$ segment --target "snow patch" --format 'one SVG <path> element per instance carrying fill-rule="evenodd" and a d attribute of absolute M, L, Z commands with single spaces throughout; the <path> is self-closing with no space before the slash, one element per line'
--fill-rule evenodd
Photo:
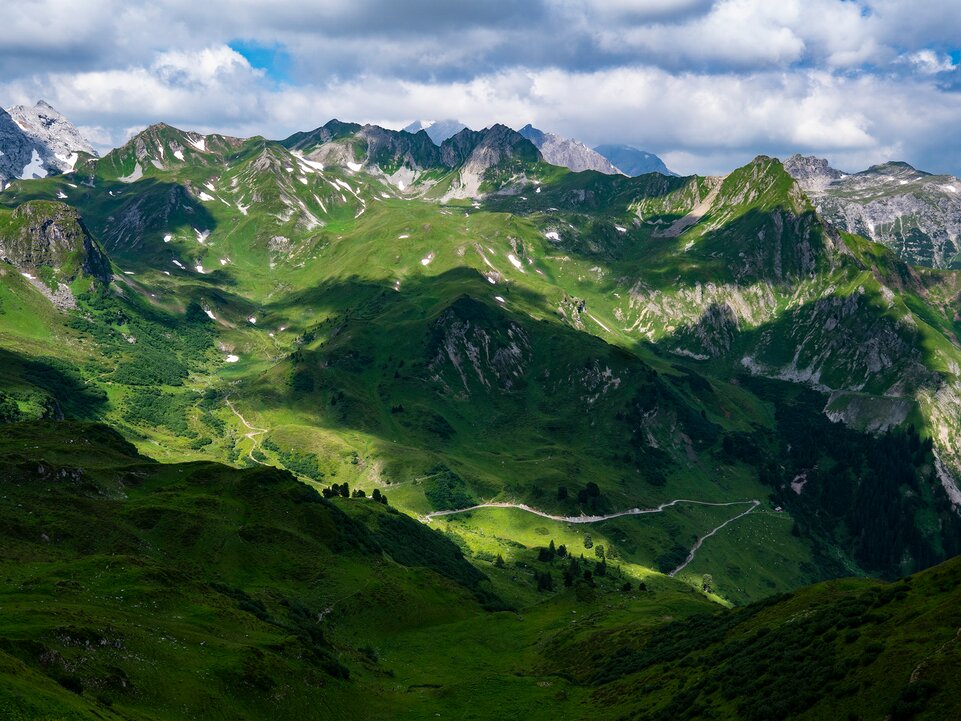
<path fill-rule="evenodd" d="M 257 322 L 257 320 L 255 316 L 252 316 L 247 319 L 247 320 L 250 324 L 254 324 L 254 326 Z"/>
<path fill-rule="evenodd" d="M 62 190 L 58 190 L 57 195 L 58 199 L 67 199 L 68 197 Z"/>
<path fill-rule="evenodd" d="M 398 236 L 398 239 L 407 239 L 411 236 L 408 234 L 402 234 Z"/>
<path fill-rule="evenodd" d="M 196 235 L 198 243 L 204 244 L 211 232 L 208 230 L 201 231 L 195 228 L 194 227 L 194 231 Z"/>
<path fill-rule="evenodd" d="M 199 194 L 199 198 L 203 201 L 207 202 L 215 200 L 216 199 L 207 193 L 202 191 Z"/>
<path fill-rule="evenodd" d="M 198 273 L 203 274 L 206 272 L 201 264 L 195 265 L 195 269 Z"/>
<path fill-rule="evenodd" d="M 172 239 L 173 235 L 168 233 L 163 236 L 163 242 L 166 243 L 170 243 Z"/>
<path fill-rule="evenodd" d="M 184 161 L 184 156 L 182 151 L 178 149 L 173 153 L 176 158 L 181 161 Z"/>
<path fill-rule="evenodd" d="M 320 171 L 324 171 L 324 166 L 322 163 L 306 159 L 299 156 L 295 156 L 298 157 L 299 162 L 314 170 Z"/>
<path fill-rule="evenodd" d="M 173 259 L 172 262 L 174 264 L 178 267 L 182 269 L 185 269 L 185 267 L 182 263 L 175 259 Z"/>
<path fill-rule="evenodd" d="M 239 361 L 239 357 L 236 355 L 231 354 L 227 356 L 226 355 L 225 362 L 230 363 L 235 363 Z"/>
<path fill-rule="evenodd" d="M 514 267 L 522 272 L 526 272 L 523 267 L 523 265 L 519 259 L 513 254 L 508 254 L 508 259 Z"/>
<path fill-rule="evenodd" d="M 545 237 L 549 240 L 558 241 L 560 240 L 559 233 L 555 231 L 549 231 L 545 233 Z"/>
<path fill-rule="evenodd" d="M 72 171 L 75 167 L 76 163 L 79 158 L 79 154 L 76 152 L 72 152 L 69 156 L 65 156 L 60 154 L 55 154 L 56 158 L 68 166 Z"/>
<path fill-rule="evenodd" d="M 204 137 L 200 137 L 200 138 L 196 140 L 188 138 L 188 142 L 189 142 L 197 149 L 202 152 L 206 152 L 206 143 Z"/>
<path fill-rule="evenodd" d="M 419 262 L 426 267 L 431 263 L 434 258 L 434 254 L 435 253 L 431 252 Z"/>
<path fill-rule="evenodd" d="M 32 153 L 30 162 L 24 167 L 20 176 L 21 179 L 43 178 L 47 176 L 47 171 L 43 168 L 42 160 L 38 152 L 34 149 Z"/>
<path fill-rule="evenodd" d="M 220 258 L 219 261 L 221 265 L 221 266 L 225 266 L 230 262 L 229 259 L 225 258 Z"/>
<path fill-rule="evenodd" d="M 216 318 L 213 312 L 209 309 L 205 309 L 205 312 L 211 320 L 216 320 Z"/>
<path fill-rule="evenodd" d="M 354 172 L 357 172 L 361 170 L 363 166 L 361 164 L 350 162 L 348 161 L 346 164 L 349 169 Z"/>
<path fill-rule="evenodd" d="M 494 296 L 494 299 L 500 303 L 504 304 L 505 303 L 506 303 L 505 299 L 501 296 L 497 295 L 499 296 Z"/>
<path fill-rule="evenodd" d="M 622 233 L 622 234 L 627 232 L 627 228 L 622 226 L 615 225 L 615 229 L 620 233 Z"/>

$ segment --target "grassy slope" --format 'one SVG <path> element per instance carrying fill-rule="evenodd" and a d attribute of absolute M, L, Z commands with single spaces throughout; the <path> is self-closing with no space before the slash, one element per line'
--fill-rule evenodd
<path fill-rule="evenodd" d="M 124 271 L 119 283 L 124 299 L 90 300 L 100 328 L 99 349 L 84 359 L 108 400 L 95 411 L 137 442 L 147 454 L 169 461 L 204 459 L 285 464 L 276 448 L 316 456 L 316 481 L 388 490 L 394 504 L 416 514 L 430 509 L 430 475 L 440 465 L 453 470 L 472 498 L 531 501 L 540 508 L 577 514 L 579 505 L 554 500 L 559 485 L 575 492 L 589 481 L 599 483 L 605 511 L 685 497 L 705 500 L 765 499 L 771 490 L 756 480 L 756 466 L 732 461 L 719 452 L 720 434 L 773 430 L 778 394 L 769 399 L 732 380 L 732 359 L 753 352 L 775 370 L 800 346 L 803 361 L 823 338 L 806 331 L 824 320 L 811 309 L 820 292 L 843 298 L 864 285 L 879 299 L 878 280 L 845 259 L 836 268 L 817 255 L 822 274 L 810 281 L 789 274 L 802 261 L 795 248 L 802 238 L 818 253 L 824 244 L 793 187 L 773 161 L 758 161 L 718 184 L 707 179 L 630 179 L 538 167 L 540 192 L 491 199 L 479 209 L 467 203 L 443 206 L 404 197 L 375 177 L 330 167 L 318 172 L 274 144 L 209 137 L 201 152 L 197 138 L 163 126 L 88 169 L 94 187 L 72 187 L 67 177 L 20 184 L 5 195 L 8 204 L 63 191 L 90 221 Z M 792 562 L 746 593 L 735 558 L 743 547 L 717 536 L 719 584 L 731 600 L 807 582 L 830 568 L 813 558 L 806 542 L 780 532 L 791 525 L 774 522 L 758 533 L 753 554 L 775 539 Z M 710 280 L 725 292 L 762 300 L 772 293 L 770 308 L 739 324 L 727 355 L 707 363 L 692 363 L 664 351 L 702 352 L 695 322 L 705 305 L 697 299 Z M 476 332 L 454 351 L 463 359 L 481 342 L 479 331 L 494 339 L 495 349 L 510 349 L 510 333 L 518 328 L 531 346 L 509 372 L 520 374 L 510 388 L 496 382 L 490 388 L 469 373 L 466 387 L 444 354 L 455 323 L 467 324 Z M 190 372 L 158 386 L 169 413 L 159 417 L 130 411 L 144 404 L 144 389 L 117 380 L 114 364 L 141 368 L 143 353 L 123 339 L 140 335 L 136 347 L 151 344 Z M 177 327 L 189 301 L 215 315 L 201 330 L 214 335 L 202 353 L 144 335 Z M 910 288 L 904 302 L 927 310 L 925 363 L 947 367 L 957 350 L 947 336 L 951 324 Z M 722 201 L 704 219 L 674 239 L 661 232 L 715 189 Z M 627 535 L 640 534 L 628 547 L 656 546 L 636 556 L 645 565 L 674 547 L 670 532 L 646 536 L 631 526 Z M 907 313 L 869 302 L 850 322 L 852 329 L 881 324 Z M 833 383 L 860 382 L 861 358 L 840 358 L 823 378 Z M 223 402 L 229 397 L 249 423 L 268 432 L 247 439 L 248 430 Z M 759 235 L 775 233 L 777 217 L 798 229 L 769 241 L 747 241 Z M 648 299 L 679 316 L 645 315 L 638 305 Z M 740 269 L 725 255 L 731 245 L 754 260 Z M 139 163 L 145 176 L 135 184 L 122 181 Z M 499 370 L 491 362 L 479 366 L 488 384 Z M 472 531 L 467 543 L 481 553 L 485 543 Z M 842 547 L 826 549 L 856 570 Z M 839 343 L 839 355 L 858 346 L 846 337 Z M 880 391 L 898 369 L 876 383 Z M 653 452 L 650 438 L 669 456 Z"/>
<path fill-rule="evenodd" d="M 332 718 L 422 718 L 440 708 L 462 707 L 467 717 L 490 718 L 509 708 L 527 718 L 550 718 L 578 701 L 586 690 L 537 670 L 541 639 L 569 626 L 578 613 L 605 612 L 594 623 L 621 623 L 630 618 L 694 612 L 712 605 L 678 582 L 657 578 L 646 593 L 623 594 L 613 579 L 600 579 L 595 601 L 575 601 L 573 591 L 542 595 L 525 582 L 508 581 L 507 574 L 527 575 L 526 564 L 494 569 L 494 586 L 510 587 L 525 615 L 487 609 L 502 606 L 486 577 L 464 561 L 449 540 L 383 505 L 365 499 L 327 501 L 286 474 L 272 469 L 235 470 L 212 464 L 158 465 L 136 455 L 132 447 L 100 425 L 37 423 L 9 426 L 0 445 L 5 473 L 1 507 L 3 535 L 0 635 L 0 708 L 6 718 L 115 718 L 136 719 L 317 717 Z"/>
<path fill-rule="evenodd" d="M 632 629 L 613 634 L 602 632 L 579 643 L 555 648 L 556 666 L 596 686 L 594 701 L 625 719 L 744 719 L 750 721 L 782 719 L 933 719 L 954 718 L 959 712 L 956 669 L 959 657 L 958 628 L 961 623 L 958 606 L 960 564 L 955 560 L 890 585 L 854 579 L 822 584 L 732 612 L 690 619 L 652 630 Z M 585 648 L 604 649 L 585 660 Z"/>
<path fill-rule="evenodd" d="M 560 570 L 563 562 L 542 562 L 520 552 L 502 568 L 490 565 L 488 583 L 443 538 L 377 503 L 358 498 L 327 503 L 288 476 L 273 470 L 233 470 L 212 464 L 158 465 L 136 455 L 133 448 L 102 426 L 62 423 L 10 425 L 0 444 L 5 473 L 1 508 L 3 536 L 0 636 L 0 710 L 10 719 L 140 719 L 304 717 L 413 719 L 453 713 L 463 718 L 733 718 L 947 718 L 957 714 L 958 562 L 951 562 L 891 585 L 852 579 L 823 584 L 740 609 L 711 613 L 715 606 L 680 582 L 649 575 L 646 590 L 619 591 L 623 576 L 596 578 L 597 585 L 538 595 L 529 582 L 533 570 Z M 507 589 L 521 613 L 484 610 L 479 600 L 493 601 L 490 589 Z"/>

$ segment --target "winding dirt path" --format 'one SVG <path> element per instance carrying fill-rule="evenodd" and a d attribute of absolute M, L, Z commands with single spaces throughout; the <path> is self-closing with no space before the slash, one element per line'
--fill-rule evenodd
<path fill-rule="evenodd" d="M 254 457 L 253 452 L 259 447 L 259 442 L 256 437 L 268 432 L 270 429 L 263 429 L 252 426 L 233 405 L 229 399 L 225 399 L 226 404 L 248 430 L 244 437 L 250 439 L 252 443 L 252 447 L 248 453 L 250 460 L 260 465 L 269 465 L 260 461 Z"/>
<path fill-rule="evenodd" d="M 751 513 L 760 505 L 760 501 L 752 499 L 750 508 L 740 514 L 729 519 L 698 539 L 692 548 L 684 562 L 668 574 L 672 578 L 693 561 L 696 553 L 706 539 L 714 535 L 723 528 L 729 524 Z"/>
<path fill-rule="evenodd" d="M 720 507 L 743 505 L 751 505 L 747 510 L 729 519 L 698 538 L 684 562 L 668 574 L 672 578 L 691 563 L 704 541 L 714 535 L 726 526 L 751 513 L 759 507 L 761 502 L 756 499 L 744 501 L 720 502 L 708 502 L 689 499 L 676 499 L 652 508 L 643 509 L 636 508 L 604 515 L 592 516 L 583 515 L 577 516 L 560 516 L 541 511 L 526 504 L 503 502 L 492 502 L 479 504 L 466 508 L 431 512 L 421 518 L 422 522 L 429 524 L 435 518 L 488 508 L 509 508 L 521 510 L 554 521 L 579 524 L 597 523 L 620 517 L 659 513 L 678 504 L 687 504 Z"/>

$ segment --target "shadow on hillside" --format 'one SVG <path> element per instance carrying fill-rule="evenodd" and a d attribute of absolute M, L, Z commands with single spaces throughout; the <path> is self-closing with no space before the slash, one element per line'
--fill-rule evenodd
<path fill-rule="evenodd" d="M 92 420 L 100 418 L 107 402 L 107 395 L 97 387 L 86 385 L 77 369 L 68 363 L 54 358 L 34 358 L 6 349 L 0 349 L 0 366 L 3 370 L 0 379 L 7 388 L 0 386 L 0 390 L 7 391 L 12 397 L 26 400 L 29 396 L 42 407 L 44 417 L 54 419 Z M 23 385 L 29 386 L 27 391 Z"/>

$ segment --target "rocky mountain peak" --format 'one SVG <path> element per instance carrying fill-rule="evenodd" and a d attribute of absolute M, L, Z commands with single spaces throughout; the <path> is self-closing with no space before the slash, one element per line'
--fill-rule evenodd
<path fill-rule="evenodd" d="M 6 111 L 0 110 L 0 188 L 14 179 L 27 179 L 72 171 L 81 154 L 95 156 L 96 152 L 91 145 L 68 119 L 48 103 L 40 99 L 34 106 L 17 105 Z"/>
<path fill-rule="evenodd" d="M 820 191 L 825 189 L 828 185 L 844 176 L 842 172 L 831 167 L 828 160 L 814 156 L 803 156 L 799 154 L 794 154 L 785 160 L 783 164 L 785 169 L 799 184 L 806 191 Z"/>
<path fill-rule="evenodd" d="M 591 170 L 611 175 L 621 173 L 607 159 L 578 140 L 567 138 L 535 128 L 530 124 L 526 124 L 518 133 L 531 141 L 541 152 L 546 162 L 571 169 L 576 172 Z"/>
<path fill-rule="evenodd" d="M 909 263 L 937 267 L 957 267 L 961 262 L 961 181 L 951 176 L 937 176 L 917 169 L 903 161 L 885 162 L 856 173 L 846 174 L 830 167 L 825 159 L 795 155 L 784 161 L 785 168 L 815 201 L 819 212 L 834 225 L 888 246 Z"/>

